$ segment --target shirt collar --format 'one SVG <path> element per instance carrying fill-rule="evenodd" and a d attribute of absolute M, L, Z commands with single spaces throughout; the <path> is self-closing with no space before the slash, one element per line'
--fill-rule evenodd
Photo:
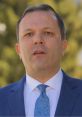
<path fill-rule="evenodd" d="M 26 85 L 29 85 L 29 89 L 32 91 L 34 89 L 40 84 L 41 84 L 41 83 L 27 74 L 26 75 Z"/>
<path fill-rule="evenodd" d="M 62 74 L 61 68 L 54 76 L 45 83 L 47 85 L 54 89 L 59 89 L 61 87 L 63 76 L 63 72 Z"/>
<path fill-rule="evenodd" d="M 55 75 L 46 82 L 44 84 L 45 84 L 51 87 L 51 88 L 58 89 L 58 87 L 60 87 L 62 83 L 63 75 L 62 70 L 61 72 L 61 68 Z M 30 85 L 29 86 L 30 91 L 34 90 L 39 84 L 42 84 L 42 83 L 33 78 L 27 74 L 26 75 L 26 85 Z"/>

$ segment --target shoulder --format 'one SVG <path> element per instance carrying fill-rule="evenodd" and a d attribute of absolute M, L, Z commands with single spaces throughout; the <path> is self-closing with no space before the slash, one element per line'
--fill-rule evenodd
<path fill-rule="evenodd" d="M 75 77 L 73 77 L 69 75 L 62 70 L 63 74 L 63 78 L 64 77 L 70 80 L 71 81 L 78 82 L 82 82 L 82 79 Z"/>
<path fill-rule="evenodd" d="M 81 88 L 82 88 L 82 79 L 78 78 L 77 78 L 70 76 L 63 71 L 62 70 L 63 74 L 63 81 L 71 86 L 77 86 Z"/>
<path fill-rule="evenodd" d="M 10 84 L 7 86 L 0 88 L 0 115 L 3 115 L 9 111 L 8 109 L 9 107 L 9 103 L 10 105 L 12 101 L 13 104 L 15 102 L 16 104 L 16 99 L 17 95 L 22 93 L 22 89 L 23 89 L 25 78 L 22 78 L 22 79 L 14 83 Z M 11 106 L 13 106 L 12 104 Z M 17 101 L 18 101 L 18 100 L 17 99 Z"/>
<path fill-rule="evenodd" d="M 19 89 L 24 83 L 25 79 L 25 75 L 21 80 L 15 82 L 8 85 L 4 87 L 1 87 L 0 90 L 0 98 L 1 96 L 2 95 L 8 95 L 10 92 L 11 91 Z"/>
<path fill-rule="evenodd" d="M 0 93 L 8 91 L 15 87 L 18 83 L 20 81 L 15 82 L 10 84 L 9 84 L 6 86 L 0 88 Z"/>

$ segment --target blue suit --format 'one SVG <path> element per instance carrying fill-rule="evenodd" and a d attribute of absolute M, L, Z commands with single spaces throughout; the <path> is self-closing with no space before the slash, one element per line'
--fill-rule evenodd
<path fill-rule="evenodd" d="M 56 111 L 55 116 L 59 117 L 60 116 L 66 117 L 67 116 L 72 116 L 70 117 L 75 116 L 73 117 L 77 116 L 81 116 L 82 117 L 82 81 L 77 79 L 74 79 L 68 76 L 64 73 L 63 74 L 63 80 L 60 96 L 57 107 Z M 25 116 L 24 101 L 23 91 L 24 89 L 24 84 L 26 79 L 25 77 L 23 78 L 19 81 L 8 86 L 0 89 L 0 117 L 5 116 L 15 117 L 16 116 L 23 117 Z"/>

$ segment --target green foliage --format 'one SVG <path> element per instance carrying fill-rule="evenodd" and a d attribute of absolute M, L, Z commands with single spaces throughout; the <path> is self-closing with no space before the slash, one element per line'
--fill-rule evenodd
<path fill-rule="evenodd" d="M 20 2 L 16 0 L 1 0 L 0 3 L 0 86 L 3 86 L 18 80 L 23 74 L 25 74 L 24 68 L 18 56 L 15 51 L 16 35 L 16 23 L 19 17 L 22 13 L 26 6 L 33 5 L 39 3 L 46 3 L 51 5 L 56 10 L 60 13 L 65 23 L 66 29 L 67 31 L 68 47 L 64 57 L 63 57 L 61 65 L 64 70 L 71 75 L 77 77 L 82 78 L 82 64 L 81 66 L 79 62 L 80 62 L 77 58 L 79 52 L 82 51 L 82 1 L 80 4 L 74 0 L 20 0 Z"/>

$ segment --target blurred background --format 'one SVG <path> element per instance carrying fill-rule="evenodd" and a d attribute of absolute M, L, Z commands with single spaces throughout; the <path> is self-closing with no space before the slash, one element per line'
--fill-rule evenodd
<path fill-rule="evenodd" d="M 64 21 L 67 32 L 68 47 L 64 57 L 63 57 L 61 65 L 67 74 L 74 76 L 72 77 L 77 77 L 81 79 L 82 79 L 82 0 L 0 0 L 0 87 L 7 85 L 20 79 L 25 73 L 24 68 L 21 61 L 16 53 L 15 49 L 16 39 L 16 24 L 23 11 L 27 6 L 31 5 L 35 5 L 39 3 L 46 3 L 52 6 L 55 10 L 59 12 L 59 13 L 62 17 Z"/>

